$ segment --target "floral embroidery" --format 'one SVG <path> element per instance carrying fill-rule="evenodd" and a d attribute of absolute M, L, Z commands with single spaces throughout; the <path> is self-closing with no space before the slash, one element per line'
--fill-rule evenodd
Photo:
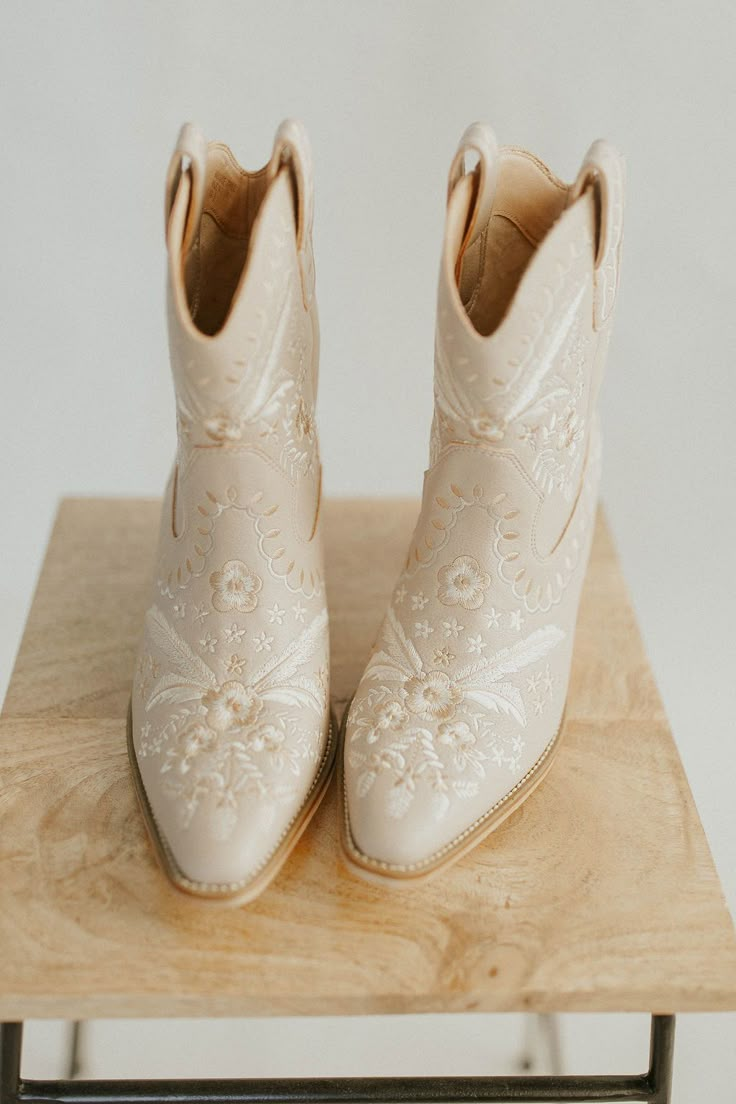
<path fill-rule="evenodd" d="M 239 560 L 230 560 L 225 563 L 220 571 L 212 572 L 209 581 L 213 589 L 212 602 L 213 607 L 220 612 L 237 611 L 242 613 L 254 611 L 258 602 L 258 594 L 262 588 L 262 579 L 243 562 Z"/>
<path fill-rule="evenodd" d="M 502 440 L 505 434 L 505 429 L 502 421 L 498 418 L 490 413 L 484 411 L 477 416 L 472 417 L 469 421 L 470 434 L 474 437 L 484 440 L 495 442 Z"/>
<path fill-rule="evenodd" d="M 271 650 L 274 638 L 268 635 L 264 631 L 254 637 L 253 644 L 256 652 L 267 651 Z"/>
<path fill-rule="evenodd" d="M 232 443 L 240 440 L 242 436 L 242 427 L 239 420 L 231 417 L 225 413 L 220 413 L 204 419 L 203 425 L 208 436 L 219 443 Z"/>
<path fill-rule="evenodd" d="M 490 585 L 491 580 L 490 575 L 482 570 L 477 560 L 470 556 L 457 556 L 451 564 L 440 569 L 438 573 L 438 598 L 445 606 L 460 605 L 469 611 L 480 607 L 484 599 L 484 592 Z"/>
<path fill-rule="evenodd" d="M 203 659 L 195 654 L 155 605 L 146 614 L 146 637 L 166 659 L 166 670 L 153 681 L 146 663 L 146 713 L 160 705 L 177 706 L 176 712 L 166 711 L 163 723 L 155 724 L 148 720 L 140 728 L 137 752 L 142 759 L 160 756 L 165 795 L 175 801 L 180 822 L 186 829 L 203 800 L 212 797 L 214 813 L 207 818 L 207 828 L 216 839 L 228 839 L 238 822 L 242 801 L 255 798 L 276 802 L 291 800 L 295 785 L 274 780 L 269 772 L 300 775 L 303 764 L 312 764 L 318 759 L 324 707 L 324 686 L 318 678 L 301 672 L 323 642 L 327 616 L 325 609 L 277 656 L 269 659 L 249 675 L 221 682 Z M 288 707 L 298 707 L 298 716 L 288 713 Z M 315 718 L 313 724 L 305 723 L 308 714 Z M 267 703 L 271 707 L 267 716 L 263 715 Z"/>
<path fill-rule="evenodd" d="M 214 654 L 218 640 L 211 635 L 211 633 L 207 632 L 202 639 L 199 640 L 199 644 L 206 653 Z"/>
<path fill-rule="evenodd" d="M 304 623 L 305 620 L 306 608 L 299 602 L 292 607 L 292 611 L 294 615 L 294 618 L 297 623 Z"/>
<path fill-rule="evenodd" d="M 367 796 L 379 774 L 388 774 L 392 782 L 385 795 L 387 816 L 403 817 L 409 809 L 421 784 L 429 787 L 434 817 L 444 818 L 454 798 L 468 799 L 478 793 L 478 782 L 492 767 L 518 771 L 524 742 L 521 732 L 497 725 L 493 717 L 504 716 L 523 730 L 527 723 L 526 699 L 511 677 L 543 659 L 564 637 L 563 630 L 549 624 L 514 644 L 484 657 L 488 645 L 480 635 L 468 638 L 468 650 L 477 655 L 452 675 L 439 667 L 449 666 L 456 657 L 446 648 L 434 650 L 435 667 L 429 670 L 390 606 L 378 645 L 367 667 L 365 679 L 380 684 L 367 689 L 351 711 L 349 763 L 357 772 L 357 795 Z"/>
<path fill-rule="evenodd" d="M 227 673 L 233 675 L 241 676 L 246 665 L 246 660 L 242 657 L 236 654 L 232 654 L 225 662 L 224 666 Z"/>
<path fill-rule="evenodd" d="M 464 626 L 460 625 L 456 619 L 454 618 L 442 622 L 443 633 L 446 638 L 457 638 L 464 630 Z"/>
<path fill-rule="evenodd" d="M 420 638 L 427 639 L 434 630 L 426 619 L 415 623 L 415 635 Z"/>
<path fill-rule="evenodd" d="M 224 629 L 224 638 L 226 643 L 237 643 L 241 642 L 246 630 L 240 627 L 235 623 L 232 624 Z"/>
<path fill-rule="evenodd" d="M 405 693 L 406 707 L 410 712 L 425 718 L 449 718 L 454 714 L 455 708 L 462 696 L 460 690 L 452 685 L 447 674 L 441 671 L 432 671 L 418 675 L 406 682 Z"/>
<path fill-rule="evenodd" d="M 261 711 L 263 703 L 251 688 L 238 681 L 229 681 L 203 695 L 202 703 L 205 708 L 208 723 L 215 731 L 225 731 L 232 728 L 243 728 L 252 723 Z"/>
<path fill-rule="evenodd" d="M 311 438 L 314 434 L 314 419 L 312 413 L 308 410 L 303 396 L 298 403 L 294 419 L 295 428 L 298 439 L 301 440 L 306 437 Z"/>
<path fill-rule="evenodd" d="M 267 611 L 269 616 L 269 623 L 281 625 L 283 624 L 285 614 L 285 610 L 281 609 L 278 605 L 278 603 L 276 603 Z"/>
<path fill-rule="evenodd" d="M 485 771 L 480 764 L 488 757 L 477 748 L 478 738 L 465 721 L 456 720 L 448 723 L 444 723 L 439 726 L 437 738 L 438 743 L 452 749 L 455 769 L 461 772 L 465 770 L 467 766 L 471 766 L 481 777 L 485 777 Z"/>
<path fill-rule="evenodd" d="M 433 661 L 437 667 L 449 667 L 456 657 L 455 654 L 451 653 L 447 647 L 436 649 L 433 656 Z"/>
<path fill-rule="evenodd" d="M 350 737 L 352 742 L 363 739 L 369 744 L 375 743 L 386 732 L 399 732 L 408 719 L 409 715 L 400 700 L 392 696 L 388 690 L 384 688 L 368 690 L 369 703 L 374 707 L 371 713 L 359 717 Z"/>

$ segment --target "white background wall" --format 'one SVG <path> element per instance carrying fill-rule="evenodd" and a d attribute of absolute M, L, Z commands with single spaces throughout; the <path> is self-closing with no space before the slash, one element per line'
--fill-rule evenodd
<path fill-rule="evenodd" d="M 165 167 L 179 124 L 191 117 L 254 168 L 267 160 L 274 127 L 284 115 L 299 114 L 308 124 L 315 151 L 317 198 L 316 248 L 323 335 L 320 422 L 328 494 L 418 494 L 426 457 L 430 411 L 434 296 L 447 166 L 459 133 L 476 116 L 492 121 L 501 141 L 529 146 L 563 176 L 573 178 L 589 141 L 605 135 L 628 156 L 629 198 L 622 293 L 603 404 L 607 440 L 604 494 L 660 685 L 732 909 L 736 904 L 734 544 L 736 270 L 733 265 L 736 152 L 734 147 L 736 18 L 733 3 L 431 0 L 89 3 L 4 0 L 0 13 L 2 260 L 0 267 L 3 338 L 0 452 L 3 532 L 0 580 L 0 692 L 7 680 L 57 497 L 69 493 L 158 495 L 172 455 L 174 422 L 163 318 L 162 192 Z M 323 1026 L 237 1025 L 200 1035 L 210 1059 L 197 1057 L 194 1026 L 98 1025 L 91 1040 L 96 1072 L 167 1072 L 175 1049 L 186 1048 L 197 1068 L 314 1073 L 348 1067 L 356 1071 L 431 1066 L 480 1069 L 515 1050 L 518 1024 L 481 1017 L 450 1028 L 440 1020 L 408 1020 L 386 1032 L 377 1024 L 331 1026 L 323 1044 L 310 1045 Z M 728 1098 L 736 1076 L 735 1017 L 682 1017 L 675 1100 Z M 637 1021 L 571 1018 L 564 1031 L 577 1067 L 638 1062 Z M 30 1061 L 52 1073 L 61 1037 L 55 1024 L 32 1036 Z"/>

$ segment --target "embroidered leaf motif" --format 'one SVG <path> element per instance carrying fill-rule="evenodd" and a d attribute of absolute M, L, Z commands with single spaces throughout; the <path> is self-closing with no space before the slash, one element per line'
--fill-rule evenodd
<path fill-rule="evenodd" d="M 372 787 L 375 781 L 377 776 L 375 771 L 366 771 L 359 777 L 358 781 L 357 790 L 358 796 L 362 798 L 366 796 Z"/>
<path fill-rule="evenodd" d="M 517 673 L 549 653 L 565 636 L 563 630 L 552 624 L 535 631 L 521 641 L 461 670 L 455 679 L 462 686 L 484 687 L 499 681 L 506 675 Z"/>
<path fill-rule="evenodd" d="M 160 609 L 154 605 L 147 611 L 145 622 L 150 639 L 159 649 L 181 677 L 203 691 L 217 687 L 217 679 L 213 672 L 201 658 L 197 656 L 169 623 Z M 153 690 L 156 692 L 158 684 Z"/>
<path fill-rule="evenodd" d="M 549 372 L 573 325 L 581 302 L 586 290 L 587 283 L 583 281 L 576 290 L 567 308 L 558 314 L 556 323 L 543 331 L 543 347 L 533 359 L 517 385 L 509 394 L 503 413 L 503 420 L 507 424 L 521 415 L 537 399 L 540 383 Z"/>
<path fill-rule="evenodd" d="M 395 819 L 400 819 L 404 817 L 408 811 L 414 799 L 414 788 L 413 784 L 405 781 L 400 781 L 391 787 L 388 793 L 387 800 L 387 812 L 389 816 Z"/>
<path fill-rule="evenodd" d="M 160 704 L 171 704 L 188 702 L 201 699 L 202 689 L 189 683 L 182 682 L 180 675 L 168 673 L 160 678 L 155 685 L 149 697 L 145 707 L 147 711 Z"/>
<path fill-rule="evenodd" d="M 402 678 L 422 673 L 423 667 L 421 658 L 414 644 L 407 637 L 392 607 L 390 607 L 383 625 L 383 641 L 386 649 L 376 653 L 369 663 L 370 677 Z M 378 675 L 375 671 L 386 672 Z"/>
<path fill-rule="evenodd" d="M 506 683 L 497 685 L 492 689 L 483 689 L 475 686 L 468 688 L 465 692 L 466 699 L 474 702 L 491 711 L 513 716 L 516 721 L 524 727 L 526 723 L 526 715 L 522 698 L 520 692 L 511 684 Z"/>
<path fill-rule="evenodd" d="M 251 676 L 251 684 L 260 692 L 285 682 L 314 655 L 317 649 L 322 643 L 322 633 L 327 623 L 327 611 L 324 607 L 310 624 L 283 651 L 267 661 Z"/>

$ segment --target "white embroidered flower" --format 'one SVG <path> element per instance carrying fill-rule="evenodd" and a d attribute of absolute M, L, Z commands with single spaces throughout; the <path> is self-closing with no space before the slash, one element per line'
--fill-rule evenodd
<path fill-rule="evenodd" d="M 204 420 L 204 426 L 206 433 L 214 440 L 219 442 L 236 441 L 240 439 L 242 432 L 240 421 L 235 419 L 224 413 L 220 413 L 208 418 Z"/>
<path fill-rule="evenodd" d="M 526 678 L 527 691 L 531 694 L 536 694 L 539 692 L 541 685 L 541 679 L 542 677 L 539 673 Z"/>
<path fill-rule="evenodd" d="M 473 417 L 470 421 L 470 431 L 472 436 L 480 439 L 494 442 L 503 439 L 505 432 L 505 428 L 502 421 L 490 413 L 483 411 L 476 417 Z"/>
<path fill-rule="evenodd" d="M 402 604 L 406 598 L 407 594 L 407 588 L 402 584 L 396 589 L 394 597 L 394 604 L 398 606 Z"/>
<path fill-rule="evenodd" d="M 192 616 L 195 621 L 201 624 L 209 614 L 209 611 L 201 604 L 194 607 Z"/>
<path fill-rule="evenodd" d="M 542 677 L 542 681 L 544 688 L 547 693 L 551 693 L 555 685 L 556 681 L 555 677 L 551 673 L 549 665 L 547 665 L 543 676 Z"/>
<path fill-rule="evenodd" d="M 272 423 L 264 420 L 261 423 L 260 437 L 267 439 L 274 438 L 278 436 L 277 420 Z"/>
<path fill-rule="evenodd" d="M 509 612 L 509 629 L 520 631 L 524 622 L 520 609 L 519 610 Z"/>
<path fill-rule="evenodd" d="M 436 649 L 433 656 L 433 661 L 437 667 L 449 667 L 456 657 L 446 646 L 440 649 Z"/>
<path fill-rule="evenodd" d="M 298 623 L 304 623 L 305 621 L 306 608 L 298 601 L 292 608 L 295 620 Z"/>
<path fill-rule="evenodd" d="M 441 724 L 438 729 L 438 742 L 452 750 L 454 763 L 457 770 L 464 771 L 466 767 L 470 765 L 481 775 L 485 773 L 480 763 L 487 757 L 476 748 L 477 737 L 466 722 L 459 720 L 455 720 L 448 723 Z"/>
<path fill-rule="evenodd" d="M 260 652 L 264 650 L 269 651 L 271 650 L 274 637 L 267 635 L 265 630 L 253 638 L 253 645 L 256 652 Z"/>
<path fill-rule="evenodd" d="M 310 438 L 314 435 L 314 419 L 305 402 L 304 398 L 301 397 L 297 406 L 294 421 L 297 438 L 301 440 L 305 437 Z"/>
<path fill-rule="evenodd" d="M 272 724 L 261 724 L 248 735 L 247 742 L 248 749 L 256 752 L 269 751 L 274 751 L 280 748 L 283 744 L 286 738 L 286 734 L 283 730 Z"/>
<path fill-rule="evenodd" d="M 193 761 L 201 754 L 212 750 L 217 742 L 216 734 L 203 721 L 197 720 L 181 731 L 174 746 L 169 749 L 166 759 L 162 767 L 162 773 L 172 768 L 172 763 L 177 771 L 183 775 L 188 773 L 192 766 Z"/>
<path fill-rule="evenodd" d="M 576 410 L 572 407 L 567 407 L 559 421 L 553 418 L 550 428 L 550 434 L 553 445 L 558 451 L 567 451 L 574 454 L 578 445 L 582 439 L 583 433 Z"/>
<path fill-rule="evenodd" d="M 232 624 L 224 629 L 224 637 L 226 643 L 239 643 L 242 639 L 246 632 L 245 628 L 241 628 L 235 623 Z"/>
<path fill-rule="evenodd" d="M 284 617 L 286 611 L 280 608 L 276 602 L 268 611 L 269 617 L 269 623 L 275 623 L 279 625 L 283 624 Z"/>
<path fill-rule="evenodd" d="M 186 609 L 186 604 L 182 602 L 179 602 L 173 605 L 173 613 L 175 618 L 181 619 L 185 617 Z"/>
<path fill-rule="evenodd" d="M 484 591 L 490 586 L 491 576 L 482 570 L 477 560 L 470 556 L 459 556 L 452 563 L 438 570 L 438 598 L 445 605 L 459 605 L 468 610 L 479 608 L 484 600 Z"/>
<path fill-rule="evenodd" d="M 490 629 L 496 629 L 500 627 L 500 613 L 496 611 L 495 607 L 491 607 L 489 611 L 484 615 L 486 620 L 487 626 Z"/>
<path fill-rule="evenodd" d="M 216 646 L 218 642 L 217 638 L 214 638 L 211 633 L 207 632 L 202 639 L 199 640 L 199 644 L 206 653 L 214 654 Z"/>
<path fill-rule="evenodd" d="M 236 654 L 232 654 L 225 662 L 224 666 L 227 673 L 233 675 L 242 675 L 246 664 L 246 659 Z"/>
<path fill-rule="evenodd" d="M 221 612 L 237 611 L 242 613 L 254 610 L 258 602 L 258 594 L 262 587 L 262 579 L 243 562 L 239 560 L 230 560 L 224 564 L 220 571 L 213 572 L 210 576 L 209 583 L 213 590 L 212 604 L 215 609 Z"/>
<path fill-rule="evenodd" d="M 421 611 L 428 603 L 429 600 L 421 591 L 416 594 L 411 596 L 411 607 L 413 611 Z"/>
<path fill-rule="evenodd" d="M 482 655 L 483 650 L 488 646 L 479 633 L 477 636 L 469 637 L 467 641 L 467 649 L 468 653 Z"/>
<path fill-rule="evenodd" d="M 434 630 L 426 619 L 422 621 L 415 623 L 415 635 L 420 638 L 427 639 L 428 637 Z"/>
<path fill-rule="evenodd" d="M 464 626 L 460 625 L 454 617 L 452 619 L 442 622 L 443 633 L 446 638 L 458 638 L 459 634 L 464 631 Z"/>
<path fill-rule="evenodd" d="M 452 685 L 446 673 L 436 670 L 411 678 L 405 685 L 405 705 L 409 711 L 424 718 L 449 719 L 454 713 L 456 707 L 462 696 L 460 689 Z"/>
<path fill-rule="evenodd" d="M 227 681 L 220 687 L 207 692 L 202 699 L 202 703 L 206 709 L 207 724 L 216 731 L 223 732 L 232 729 L 242 729 L 254 723 L 262 708 L 262 702 L 253 689 L 237 681 Z"/>

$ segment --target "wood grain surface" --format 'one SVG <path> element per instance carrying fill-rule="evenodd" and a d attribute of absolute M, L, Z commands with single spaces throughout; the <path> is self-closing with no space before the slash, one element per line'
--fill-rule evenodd
<path fill-rule="evenodd" d="M 476 1010 L 667 1011 L 736 1009 L 736 938 L 701 826 L 650 670 L 607 527 L 600 519 L 581 609 L 563 744 L 555 766 L 533 797 L 479 848 L 433 882 L 392 892 L 354 879 L 340 865 L 334 788 L 280 876 L 261 898 L 243 909 L 225 909 L 175 893 L 155 864 L 135 800 L 125 751 L 125 715 L 152 564 L 159 505 L 153 500 L 65 500 L 60 509 L 0 723 L 0 1018 L 379 1013 Z M 416 507 L 411 501 L 328 501 L 325 511 L 335 707 L 340 714 L 360 676 L 412 528 Z"/>

